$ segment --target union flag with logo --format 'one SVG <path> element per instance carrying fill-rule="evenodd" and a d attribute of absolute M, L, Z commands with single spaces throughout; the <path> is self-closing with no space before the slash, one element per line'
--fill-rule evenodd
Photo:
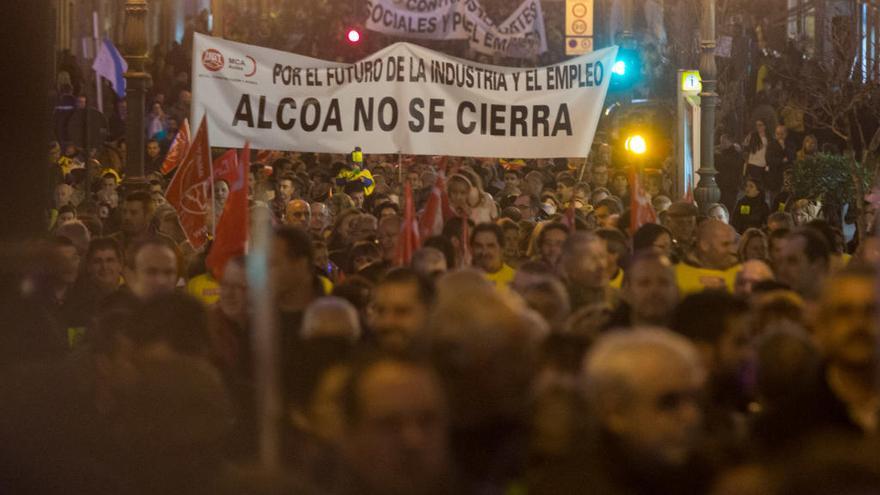
<path fill-rule="evenodd" d="M 181 226 L 188 240 L 194 249 L 199 249 L 204 246 L 208 239 L 207 219 L 212 207 L 211 193 L 212 183 L 211 156 L 206 121 L 203 117 L 189 149 L 182 161 L 178 170 L 168 187 L 165 195 L 168 202 L 177 211 Z"/>
<path fill-rule="evenodd" d="M 238 154 L 236 149 L 231 149 L 213 161 L 213 173 L 215 181 L 224 180 L 230 187 L 230 192 L 237 180 L 242 177 L 247 180 L 247 170 L 241 177 L 238 168 L 239 164 Z"/>
<path fill-rule="evenodd" d="M 229 150 L 224 156 L 231 169 L 226 169 L 221 178 L 220 169 L 215 162 L 215 180 L 223 179 L 229 183 L 230 191 L 217 225 L 214 241 L 206 259 L 206 264 L 217 280 L 222 280 L 225 267 L 229 259 L 245 254 L 247 250 L 249 215 L 248 202 L 248 181 L 247 177 L 250 164 L 250 144 L 246 142 L 239 161 L 236 150 Z"/>
<path fill-rule="evenodd" d="M 188 119 L 185 118 L 183 122 L 174 138 L 160 170 L 163 175 L 167 175 L 176 168 L 187 153 L 190 145 L 190 129 Z"/>

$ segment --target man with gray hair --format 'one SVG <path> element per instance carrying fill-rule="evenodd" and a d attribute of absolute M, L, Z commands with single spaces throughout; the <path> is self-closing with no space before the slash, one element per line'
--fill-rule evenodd
<path fill-rule="evenodd" d="M 309 204 L 310 210 L 310 220 L 308 228 L 311 234 L 321 237 L 324 231 L 331 224 L 331 215 L 329 209 L 325 203 L 317 201 L 314 201 Z"/>
<path fill-rule="evenodd" d="M 702 493 L 706 479 L 695 461 L 695 449 L 701 435 L 703 412 L 698 402 L 704 387 L 706 372 L 701 363 L 696 347 L 685 338 L 668 330 L 654 327 L 638 327 L 631 330 L 612 332 L 601 337 L 585 358 L 581 375 L 582 388 L 596 425 L 595 453 L 580 474 L 595 493 Z"/>
<path fill-rule="evenodd" d="M 355 341 L 361 336 L 361 329 L 357 309 L 347 300 L 337 297 L 325 297 L 318 299 L 308 306 L 304 313 L 301 333 L 303 340 L 328 337 L 341 338 L 351 341 Z"/>

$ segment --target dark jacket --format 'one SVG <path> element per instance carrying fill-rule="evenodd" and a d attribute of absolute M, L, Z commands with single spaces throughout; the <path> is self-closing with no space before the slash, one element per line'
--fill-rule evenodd
<path fill-rule="evenodd" d="M 754 418 L 751 425 L 751 434 L 758 447 L 766 451 L 776 451 L 794 447 L 814 435 L 831 432 L 858 436 L 863 434 L 862 430 L 850 417 L 847 406 L 837 397 L 828 384 L 826 376 L 826 369 L 824 366 L 813 372 L 806 385 L 787 398 L 769 407 Z"/>
<path fill-rule="evenodd" d="M 769 214 L 769 208 L 765 202 L 763 193 L 753 198 L 745 196 L 738 201 L 734 209 L 731 213 L 731 225 L 735 228 L 737 232 L 742 233 L 749 228 L 761 228 L 765 223 Z"/>
<path fill-rule="evenodd" d="M 716 168 L 718 172 L 716 179 L 718 185 L 721 192 L 721 197 L 720 201 L 731 211 L 735 205 L 737 193 L 741 183 L 743 171 L 743 156 L 732 146 L 716 154 L 715 159 Z"/>
<path fill-rule="evenodd" d="M 579 443 L 583 446 L 575 449 L 564 457 L 533 470 L 528 481 L 528 494 L 533 495 L 641 495 L 706 493 L 712 470 L 702 457 L 694 456 L 685 466 L 674 468 L 638 461 L 607 434 L 598 434 L 598 438 L 590 438 Z"/>
<path fill-rule="evenodd" d="M 766 160 L 768 167 L 768 171 L 765 177 L 766 181 L 766 188 L 773 193 L 779 192 L 782 188 L 784 171 L 792 166 L 796 159 L 796 151 L 790 142 L 786 141 L 783 147 L 775 138 L 768 142 L 766 153 Z"/>

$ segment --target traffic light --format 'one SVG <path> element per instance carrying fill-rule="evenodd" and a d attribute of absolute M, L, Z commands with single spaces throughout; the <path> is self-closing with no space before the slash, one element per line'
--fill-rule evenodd
<path fill-rule="evenodd" d="M 625 146 L 626 151 L 634 155 L 644 155 L 647 151 L 647 142 L 645 138 L 640 134 L 632 134 L 626 138 L 624 148 Z"/>
<path fill-rule="evenodd" d="M 620 47 L 614 65 L 612 66 L 611 89 L 626 90 L 631 88 L 641 81 L 641 58 L 637 49 Z"/>
<path fill-rule="evenodd" d="M 352 27 L 347 30 L 346 35 L 346 40 L 351 46 L 357 45 L 362 41 L 362 35 L 359 29 Z"/>

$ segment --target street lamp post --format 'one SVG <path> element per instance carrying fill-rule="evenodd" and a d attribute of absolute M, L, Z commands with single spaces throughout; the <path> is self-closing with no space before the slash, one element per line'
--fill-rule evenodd
<path fill-rule="evenodd" d="M 126 0 L 125 9 L 124 48 L 128 69 L 124 76 L 126 80 L 126 99 L 127 107 L 126 130 L 126 176 L 130 178 L 142 178 L 144 174 L 144 160 L 145 138 L 144 119 L 145 95 L 150 76 L 145 71 L 145 65 L 148 58 L 148 50 L 146 24 L 148 7 L 146 0 Z"/>
<path fill-rule="evenodd" d="M 715 111 L 717 104 L 717 69 L 715 59 L 715 0 L 702 0 L 700 73 L 702 77 L 702 88 L 700 104 L 701 108 L 700 167 L 697 172 L 701 177 L 695 191 L 695 198 L 700 208 L 705 211 L 707 206 L 720 200 L 720 192 L 715 178 L 717 171 L 714 166 Z"/>

